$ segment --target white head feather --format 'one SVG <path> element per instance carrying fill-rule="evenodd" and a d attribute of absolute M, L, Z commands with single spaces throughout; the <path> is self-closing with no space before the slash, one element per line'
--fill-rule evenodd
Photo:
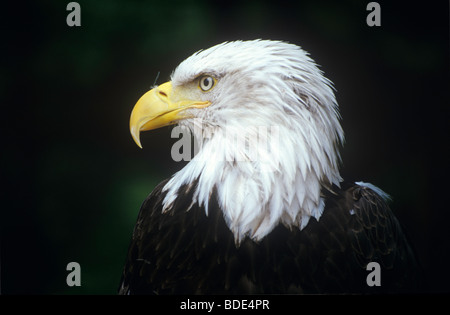
<path fill-rule="evenodd" d="M 312 59 L 299 46 L 279 41 L 255 40 L 227 42 L 196 53 L 181 63 L 172 74 L 172 83 L 174 87 L 186 85 L 200 75 L 209 74 L 218 80 L 215 86 L 209 93 L 203 93 L 200 97 L 213 103 L 207 108 L 191 110 L 195 118 L 183 120 L 179 124 L 190 129 L 202 147 L 197 155 L 167 183 L 164 189 L 167 193 L 164 203 L 164 211 L 168 211 L 177 197 L 181 186 L 198 179 L 193 201 L 203 205 L 207 213 L 210 194 L 216 187 L 220 206 L 229 227 L 234 234 L 237 244 L 247 236 L 259 241 L 281 222 L 286 226 L 302 228 L 307 224 L 311 216 L 319 219 L 325 206 L 321 194 L 322 186 L 339 185 L 341 179 L 338 168 L 339 158 L 338 146 L 344 141 L 343 131 L 339 123 L 339 113 L 331 82 L 325 78 Z M 247 148 L 262 140 L 264 147 L 258 146 L 257 160 L 249 156 Z M 244 146 L 236 146 L 235 138 L 243 138 Z"/>

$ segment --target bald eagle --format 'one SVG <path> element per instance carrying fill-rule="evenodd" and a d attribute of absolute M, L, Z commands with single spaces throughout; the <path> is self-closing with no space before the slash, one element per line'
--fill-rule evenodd
<path fill-rule="evenodd" d="M 305 51 L 293 44 L 269 40 L 229 41 L 198 52 L 182 62 L 171 75 L 171 80 L 154 88 L 142 96 L 131 112 L 130 131 L 137 145 L 141 147 L 140 132 L 174 124 L 189 130 L 199 145 L 198 152 L 184 168 L 158 185 L 142 204 L 133 233 L 119 289 L 119 294 L 176 294 L 323 293 L 413 292 L 419 288 L 419 267 L 412 249 L 398 221 L 388 206 L 389 196 L 374 185 L 362 182 L 345 183 L 339 173 L 340 156 L 338 150 L 345 140 L 332 84 Z M 369 283 L 369 262 L 379 265 L 378 284 Z"/>

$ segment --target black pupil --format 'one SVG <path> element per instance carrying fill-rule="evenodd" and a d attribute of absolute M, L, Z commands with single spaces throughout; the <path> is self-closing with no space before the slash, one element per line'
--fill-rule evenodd
<path fill-rule="evenodd" d="M 203 80 L 204 88 L 206 89 L 210 87 L 211 83 L 211 78 L 208 77 Z"/>

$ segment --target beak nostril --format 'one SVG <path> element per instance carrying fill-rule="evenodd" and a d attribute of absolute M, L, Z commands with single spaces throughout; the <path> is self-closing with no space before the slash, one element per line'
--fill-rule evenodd
<path fill-rule="evenodd" d="M 164 97 L 167 97 L 167 94 L 165 92 L 161 91 L 159 91 L 159 94 Z"/>

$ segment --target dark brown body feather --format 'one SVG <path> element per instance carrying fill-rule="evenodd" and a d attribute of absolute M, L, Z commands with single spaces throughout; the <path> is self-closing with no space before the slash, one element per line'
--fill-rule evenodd
<path fill-rule="evenodd" d="M 312 217 L 303 231 L 296 228 L 288 229 L 281 224 L 258 243 L 246 238 L 239 246 L 235 245 L 233 235 L 226 225 L 216 200 L 215 190 L 211 195 L 208 217 L 202 207 L 195 205 L 187 212 L 194 191 L 185 186 L 180 190 L 180 195 L 171 211 L 162 215 L 162 204 L 165 194 L 161 191 L 167 181 L 163 181 L 142 204 L 132 239 L 119 290 L 119 294 L 219 294 L 312 293 L 345 293 L 416 292 L 421 289 L 419 267 L 401 227 L 384 200 L 371 189 L 354 184 L 342 189 L 335 187 L 333 191 L 323 192 L 326 202 L 325 209 L 319 221 Z M 365 281 L 369 273 L 366 269 L 368 262 L 378 262 L 381 267 L 381 286 L 369 287 Z"/>

